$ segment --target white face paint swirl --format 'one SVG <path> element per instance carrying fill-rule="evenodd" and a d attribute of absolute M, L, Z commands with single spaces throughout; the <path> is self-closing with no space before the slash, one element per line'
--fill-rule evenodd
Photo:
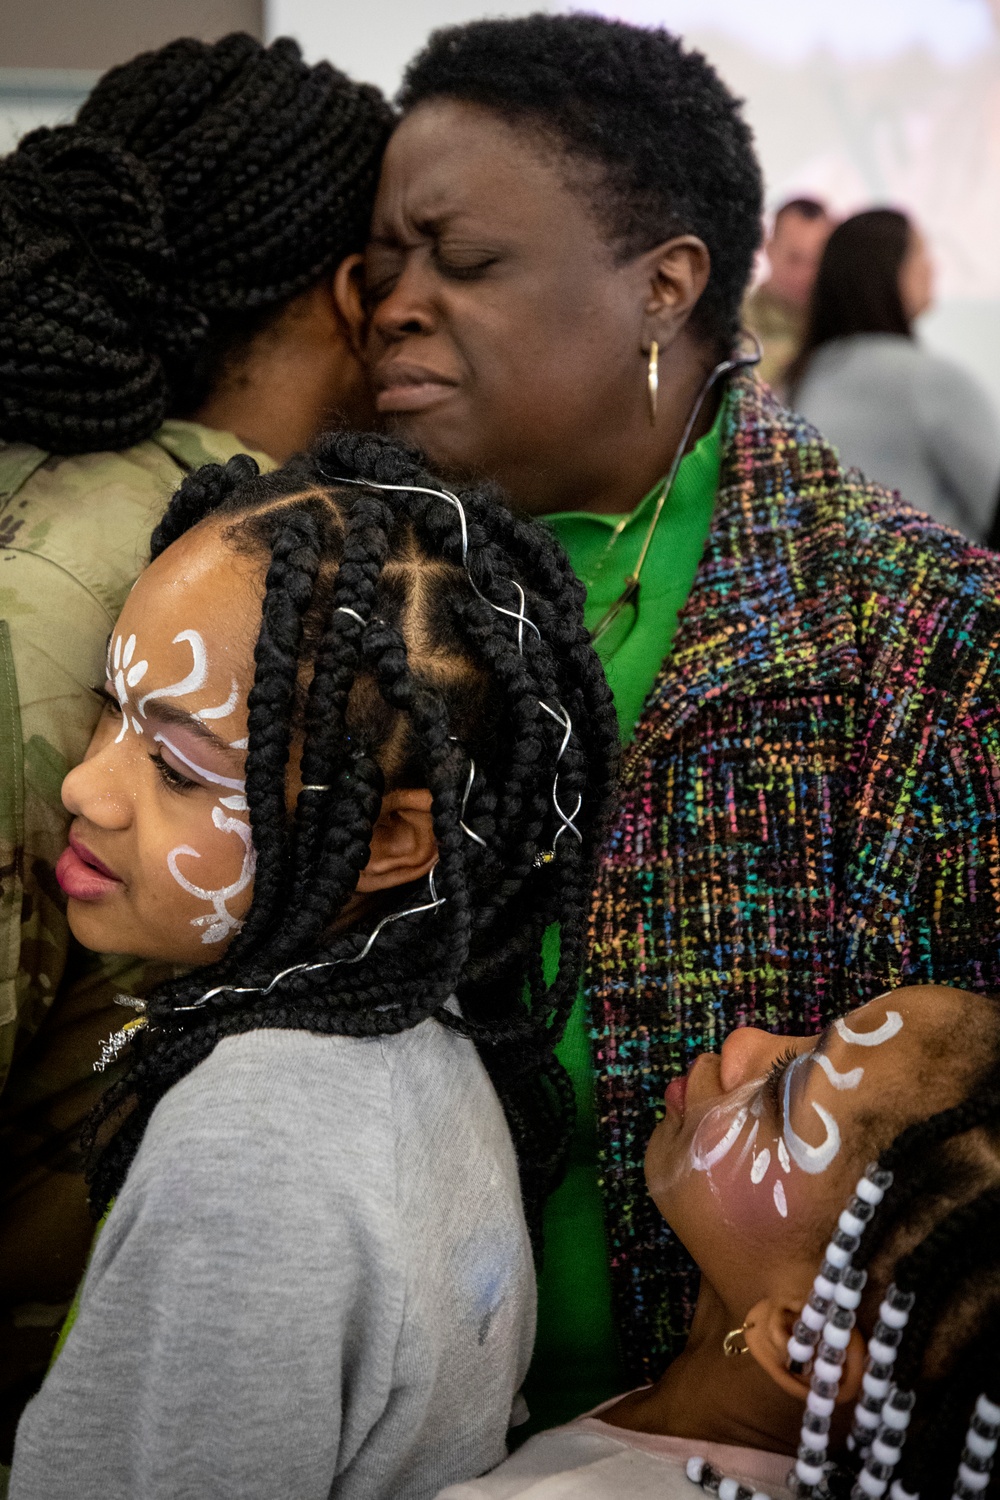
<path fill-rule="evenodd" d="M 255 854 L 250 842 L 250 825 L 239 819 L 226 817 L 221 808 L 216 806 L 212 813 L 213 823 L 221 832 L 238 834 L 244 845 L 242 868 L 236 881 L 227 886 L 214 890 L 202 888 L 189 881 L 177 867 L 178 855 L 200 858 L 200 852 L 187 845 L 178 846 L 168 854 L 168 867 L 173 877 L 182 888 L 196 898 L 211 903 L 213 913 L 191 919 L 194 927 L 206 927 L 201 937 L 204 944 L 220 942 L 241 928 L 242 923 L 229 912 L 226 903 L 246 889 L 253 877 L 255 866 Z"/>
<path fill-rule="evenodd" d="M 219 805 L 212 809 L 212 823 L 221 832 L 238 836 L 244 846 L 240 874 L 233 883 L 212 891 L 190 881 L 178 868 L 178 857 L 201 858 L 201 852 L 186 844 L 175 847 L 166 858 L 172 878 L 189 894 L 212 905 L 211 913 L 192 919 L 192 926 L 206 928 L 201 937 L 204 943 L 221 942 L 242 925 L 229 911 L 226 903 L 244 891 L 252 880 L 255 866 L 249 822 L 229 814 L 247 811 L 244 780 L 219 775 L 194 762 L 163 733 L 154 734 L 153 740 L 166 746 L 177 760 L 202 779 L 220 788 Z M 143 680 L 149 668 L 146 659 L 133 663 L 137 637 L 131 634 L 124 643 L 120 634 L 109 645 L 107 669 L 122 711 L 122 724 L 115 743 L 120 743 L 131 728 L 138 736 L 143 734 L 148 705 L 162 699 L 176 698 L 202 690 L 208 675 L 207 653 L 202 633 L 190 628 L 177 633 L 171 645 L 188 644 L 192 654 L 192 669 L 183 679 L 140 696 L 133 712 L 129 693 Z M 223 719 L 233 714 L 239 701 L 239 687 L 234 677 L 226 702 L 196 711 L 191 717 L 205 721 Z M 246 746 L 246 738 L 233 744 L 240 749 Z"/>
<path fill-rule="evenodd" d="M 815 1054 L 814 1059 L 821 1068 L 834 1088 L 841 1090 L 852 1090 L 858 1087 L 864 1075 L 864 1067 L 859 1067 L 843 1073 L 836 1070 L 829 1058 L 824 1054 Z"/>
<path fill-rule="evenodd" d="M 834 1023 L 834 1028 L 843 1041 L 851 1045 L 870 1047 L 878 1046 L 891 1039 L 903 1028 L 903 1020 L 901 1015 L 894 1011 L 887 1011 L 885 1020 L 880 1027 L 870 1032 L 859 1033 L 850 1028 L 845 1019 L 837 1019 Z"/>
<path fill-rule="evenodd" d="M 746 1107 L 737 1111 L 720 1141 L 706 1151 L 699 1149 L 697 1143 L 697 1134 L 700 1133 L 701 1127 L 696 1135 L 692 1151 L 692 1165 L 696 1171 L 708 1171 L 726 1157 L 740 1134 L 747 1118 Z"/>
<path fill-rule="evenodd" d="M 146 704 L 153 700 L 183 696 L 200 690 L 206 681 L 208 669 L 207 654 L 203 638 L 197 630 L 186 630 L 178 633 L 174 638 L 172 644 L 179 644 L 184 640 L 190 645 L 193 658 L 192 669 L 186 677 L 164 688 L 152 691 L 138 700 L 138 709 L 141 716 L 146 717 Z"/>
<path fill-rule="evenodd" d="M 747 1167 L 751 1184 L 756 1187 L 765 1181 L 775 1160 L 782 1174 L 790 1175 L 793 1163 L 812 1176 L 827 1170 L 843 1145 L 838 1124 L 831 1112 L 815 1101 L 810 1106 L 825 1130 L 824 1139 L 814 1147 L 801 1137 L 791 1125 L 791 1095 L 795 1074 L 815 1061 L 834 1090 L 850 1091 L 859 1087 L 866 1071 L 863 1066 L 840 1072 L 823 1052 L 808 1051 L 793 1058 L 785 1070 L 782 1106 L 782 1132 L 772 1146 L 757 1147 L 764 1098 L 763 1079 L 741 1087 L 725 1102 L 710 1110 L 696 1130 L 690 1153 L 690 1165 L 694 1170 L 708 1173 L 726 1159 L 736 1145 L 749 1117 L 754 1121 L 736 1157 L 734 1171 Z M 882 1025 L 870 1032 L 855 1032 L 843 1018 L 834 1022 L 834 1029 L 846 1044 L 875 1048 L 896 1036 L 904 1024 L 898 1012 L 888 1011 Z M 772 1183 L 771 1198 L 778 1214 L 785 1219 L 788 1214 L 786 1190 L 780 1173 Z"/>
<path fill-rule="evenodd" d="M 823 1142 L 817 1146 L 811 1146 L 796 1133 L 791 1124 L 790 1115 L 790 1090 L 794 1074 L 800 1066 L 814 1060 L 811 1053 L 799 1055 L 786 1069 L 783 1094 L 783 1136 L 790 1158 L 805 1172 L 814 1175 L 826 1170 L 839 1152 L 841 1144 L 840 1130 L 832 1114 L 813 1100 L 811 1107 L 825 1127 L 827 1133 Z"/>
<path fill-rule="evenodd" d="M 148 669 L 148 663 L 145 659 L 132 664 L 136 645 L 136 636 L 132 633 L 124 643 L 120 634 L 115 637 L 113 650 L 109 641 L 107 676 L 113 683 L 122 713 L 122 723 L 115 743 L 120 743 L 129 729 L 130 722 L 137 734 L 142 734 L 142 728 L 134 715 L 130 714 L 129 701 L 129 689 L 133 688 L 142 680 Z"/>
<path fill-rule="evenodd" d="M 236 834 L 242 841 L 244 848 L 241 871 L 236 880 L 227 886 L 212 890 L 194 884 L 178 869 L 177 858 L 181 855 L 200 859 L 200 852 L 188 845 L 181 845 L 169 852 L 167 862 L 171 875 L 186 892 L 212 905 L 212 913 L 191 919 L 193 926 L 206 928 L 201 937 L 203 943 L 221 942 L 239 929 L 243 924 L 228 911 L 227 902 L 243 892 L 252 880 L 255 868 L 255 853 L 251 844 L 251 833 L 248 821 L 226 815 L 225 809 L 235 812 L 246 812 L 245 780 L 226 777 L 202 767 L 185 754 L 164 734 L 158 732 L 153 739 L 165 745 L 176 758 L 190 770 L 210 783 L 232 790 L 230 795 L 219 795 L 219 805 L 212 809 L 212 824 L 222 832 Z"/>

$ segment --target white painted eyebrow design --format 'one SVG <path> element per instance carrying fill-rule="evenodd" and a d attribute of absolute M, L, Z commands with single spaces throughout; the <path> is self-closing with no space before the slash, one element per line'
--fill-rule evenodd
<path fill-rule="evenodd" d="M 183 754 L 165 735 L 157 733 L 153 737 L 154 741 L 164 745 L 187 767 L 196 774 L 213 783 L 241 793 L 245 792 L 245 780 L 228 778 L 203 768 Z"/>

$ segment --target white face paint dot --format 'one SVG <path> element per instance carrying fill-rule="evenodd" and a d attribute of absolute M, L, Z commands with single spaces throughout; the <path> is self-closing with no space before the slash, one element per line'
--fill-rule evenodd
<path fill-rule="evenodd" d="M 136 646 L 136 637 L 133 633 L 128 639 L 125 645 L 122 660 L 122 666 L 127 669 L 131 662 Z"/>
<path fill-rule="evenodd" d="M 126 680 L 127 684 L 130 688 L 136 686 L 142 679 L 145 675 L 148 669 L 148 662 L 143 660 L 130 667 L 127 673 Z"/>
<path fill-rule="evenodd" d="M 774 1183 L 773 1192 L 773 1198 L 775 1206 L 779 1214 L 783 1218 L 787 1218 L 787 1204 L 783 1184 L 780 1178 Z"/>
<path fill-rule="evenodd" d="M 787 1147 L 783 1138 L 779 1138 L 777 1149 L 778 1158 L 782 1168 L 786 1173 L 790 1172 L 791 1164 Z"/>
<path fill-rule="evenodd" d="M 122 642 L 120 635 L 115 638 L 114 646 L 113 663 L 115 669 L 117 670 L 121 664 Z"/>
<path fill-rule="evenodd" d="M 757 1185 L 762 1181 L 770 1166 L 771 1154 L 769 1148 L 764 1148 L 754 1159 L 750 1174 L 752 1184 Z"/>

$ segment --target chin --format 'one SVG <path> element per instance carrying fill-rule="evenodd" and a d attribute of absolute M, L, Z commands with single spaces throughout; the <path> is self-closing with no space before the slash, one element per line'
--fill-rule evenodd
<path fill-rule="evenodd" d="M 82 902 L 69 897 L 67 905 L 67 921 L 73 937 L 84 947 L 91 951 L 99 953 L 121 953 L 143 957 L 148 956 L 128 944 L 128 932 L 123 933 L 121 923 L 115 920 L 113 914 L 102 912 L 96 903 Z"/>
<path fill-rule="evenodd" d="M 395 413 L 385 419 L 386 428 L 391 436 L 418 449 L 430 470 L 443 479 L 458 482 L 475 482 L 482 479 L 488 471 L 488 465 L 479 462 L 468 450 L 468 432 L 450 420 L 446 423 L 438 421 L 432 413 Z"/>

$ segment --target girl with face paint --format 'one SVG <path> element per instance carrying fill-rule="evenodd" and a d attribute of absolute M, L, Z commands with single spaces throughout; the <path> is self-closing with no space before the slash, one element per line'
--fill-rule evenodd
<path fill-rule="evenodd" d="M 882 995 L 814 1037 L 778 1037 L 748 1027 L 731 1032 L 719 1054 L 700 1055 L 687 1075 L 671 1081 L 646 1156 L 648 1191 L 701 1270 L 700 1292 L 688 1345 L 660 1379 L 559 1430 L 537 1436 L 488 1478 L 444 1490 L 440 1500 L 562 1496 L 571 1482 L 594 1500 L 623 1495 L 695 1500 L 698 1486 L 732 1500 L 841 1492 L 827 1474 L 813 1482 L 804 1454 L 816 1449 L 840 1471 L 843 1493 L 920 1497 L 931 1500 L 987 1491 L 993 1452 L 1000 1440 L 1000 1375 L 991 1334 L 1000 1309 L 1000 1257 L 995 1222 L 1000 1194 L 999 1089 L 1000 1012 L 995 999 L 926 985 Z M 837 1340 L 838 1377 L 826 1385 L 817 1377 L 820 1332 Z M 813 1317 L 824 1274 L 844 1282 L 834 1327 L 829 1308 Z"/>
<path fill-rule="evenodd" d="M 246 457 L 193 475 L 178 492 L 109 641 L 102 717 L 85 758 L 62 786 L 73 824 L 57 873 L 79 941 L 186 966 L 187 973 L 128 1003 L 133 1015 L 99 1058 L 125 1062 L 90 1124 L 92 1209 L 107 1214 L 56 1363 L 18 1428 L 10 1493 L 18 1500 L 173 1500 L 178 1494 L 328 1500 L 424 1497 L 497 1464 L 535 1331 L 531 1238 L 570 1137 L 567 1081 L 552 1056 L 579 979 L 586 907 L 616 738 L 609 692 L 582 625 L 582 594 L 556 545 L 480 490 L 448 491 L 388 440 L 343 434 L 267 477 Z M 548 987 L 536 969 L 543 930 L 561 924 L 561 968 Z"/>

